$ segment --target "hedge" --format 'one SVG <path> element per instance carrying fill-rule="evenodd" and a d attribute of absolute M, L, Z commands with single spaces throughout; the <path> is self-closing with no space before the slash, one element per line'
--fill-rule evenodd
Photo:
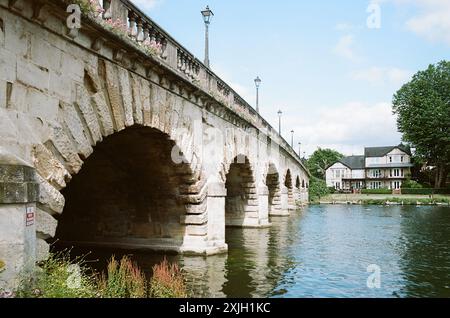
<path fill-rule="evenodd" d="M 388 189 L 362 189 L 361 192 L 363 194 L 392 194 L 392 190 Z"/>
<path fill-rule="evenodd" d="M 450 194 L 450 189 L 446 188 L 435 188 L 437 189 L 429 188 L 404 188 L 406 189 L 401 189 L 401 193 L 404 194 L 410 194 L 423 195 L 442 194 Z"/>

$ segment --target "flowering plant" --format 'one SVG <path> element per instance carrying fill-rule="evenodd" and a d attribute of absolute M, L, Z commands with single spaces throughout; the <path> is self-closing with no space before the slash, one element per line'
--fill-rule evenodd
<path fill-rule="evenodd" d="M 115 20 L 114 20 L 110 18 L 103 21 L 104 25 L 110 29 L 119 33 L 124 36 L 128 34 L 128 27 L 126 23 L 125 23 L 120 19 L 119 18 Z"/>
<path fill-rule="evenodd" d="M 140 46 L 148 53 L 152 55 L 157 56 L 161 55 L 162 51 L 162 44 L 157 42 L 154 40 L 147 39 L 140 43 Z"/>

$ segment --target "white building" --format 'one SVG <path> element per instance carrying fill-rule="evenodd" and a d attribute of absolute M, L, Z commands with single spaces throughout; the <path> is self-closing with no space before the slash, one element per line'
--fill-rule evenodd
<path fill-rule="evenodd" d="M 396 190 L 401 188 L 402 183 L 410 174 L 410 169 L 413 165 L 411 162 L 411 153 L 409 148 L 401 144 L 397 146 L 379 147 L 369 147 L 365 148 L 365 154 L 361 156 L 352 156 L 346 157 L 330 166 L 326 170 L 326 182 L 328 187 L 333 187 L 338 190 L 348 190 L 368 188 L 369 189 L 379 189 L 384 188 Z"/>

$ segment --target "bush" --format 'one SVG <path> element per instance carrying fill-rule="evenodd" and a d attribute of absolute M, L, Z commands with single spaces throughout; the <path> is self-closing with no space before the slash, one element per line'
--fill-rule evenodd
<path fill-rule="evenodd" d="M 329 194 L 333 194 L 336 193 L 336 189 L 333 187 L 328 187 L 328 190 Z"/>
<path fill-rule="evenodd" d="M 392 190 L 385 188 L 381 188 L 383 189 L 362 189 L 361 192 L 363 194 L 392 194 Z"/>
<path fill-rule="evenodd" d="M 309 200 L 312 202 L 318 201 L 321 198 L 331 193 L 330 192 L 330 191 L 326 184 L 327 183 L 323 180 L 318 178 L 312 177 L 310 181 L 309 192 Z"/>
<path fill-rule="evenodd" d="M 419 189 L 423 188 L 423 186 L 417 182 L 413 180 L 407 179 L 402 184 L 401 188 L 404 189 L 404 188 L 411 189 Z"/>
<path fill-rule="evenodd" d="M 450 189 L 440 188 L 442 189 L 424 188 L 419 188 L 421 189 L 415 188 L 405 188 L 407 189 L 402 189 L 402 194 L 407 194 L 424 195 L 443 194 L 450 194 Z"/>
<path fill-rule="evenodd" d="M 154 266 L 153 269 L 153 274 L 150 285 L 150 297 L 159 298 L 187 298 L 187 292 L 183 276 L 179 267 L 175 264 L 169 264 L 166 258 L 162 263 Z"/>
<path fill-rule="evenodd" d="M 134 262 L 133 262 L 125 255 L 119 262 L 115 259 L 114 255 L 109 262 L 107 268 L 107 275 L 102 275 L 99 282 L 99 288 L 103 297 L 110 298 L 147 298 L 147 282 L 145 276 Z"/>

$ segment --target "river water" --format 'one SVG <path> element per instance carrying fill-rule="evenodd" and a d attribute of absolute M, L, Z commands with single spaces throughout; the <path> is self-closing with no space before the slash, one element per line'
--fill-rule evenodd
<path fill-rule="evenodd" d="M 195 297 L 450 297 L 450 207 L 412 206 L 394 206 L 316 205 L 294 213 L 290 218 L 272 218 L 273 227 L 266 229 L 227 229 L 226 238 L 229 248 L 228 254 L 208 257 L 194 257 L 169 255 L 168 259 L 179 264 L 184 270 L 190 290 Z M 143 269 L 147 270 L 162 259 L 162 255 L 138 253 L 132 256 Z M 90 257 L 95 256 L 104 261 L 108 252 L 95 251 Z"/>

